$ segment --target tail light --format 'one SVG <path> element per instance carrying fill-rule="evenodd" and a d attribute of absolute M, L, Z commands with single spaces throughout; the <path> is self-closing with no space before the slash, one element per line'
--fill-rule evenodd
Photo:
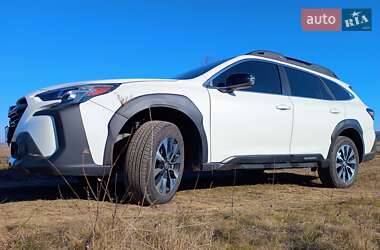
<path fill-rule="evenodd" d="M 375 111 L 369 108 L 367 108 L 367 111 L 374 121 L 375 117 Z"/>

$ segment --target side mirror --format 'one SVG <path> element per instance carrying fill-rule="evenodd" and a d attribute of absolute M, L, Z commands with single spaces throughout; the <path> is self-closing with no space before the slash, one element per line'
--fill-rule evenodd
<path fill-rule="evenodd" d="M 226 86 L 217 87 L 218 90 L 225 93 L 230 93 L 236 90 L 249 88 L 253 86 L 255 82 L 255 78 L 253 75 L 249 74 L 232 74 L 227 78 L 226 82 Z"/>

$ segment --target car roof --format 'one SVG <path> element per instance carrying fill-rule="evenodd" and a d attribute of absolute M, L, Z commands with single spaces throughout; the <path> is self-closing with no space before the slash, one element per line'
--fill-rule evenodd
<path fill-rule="evenodd" d="M 301 67 L 314 71 L 318 72 L 325 75 L 332 77 L 336 79 L 339 79 L 335 73 L 331 70 L 323 66 L 298 59 L 286 56 L 276 52 L 265 50 L 258 50 L 250 52 L 246 55 L 252 55 L 265 58 L 274 59 L 279 61 L 284 62 Z"/>

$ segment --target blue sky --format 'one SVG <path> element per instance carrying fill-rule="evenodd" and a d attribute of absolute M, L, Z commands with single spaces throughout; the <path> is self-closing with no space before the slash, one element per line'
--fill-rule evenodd
<path fill-rule="evenodd" d="M 258 49 L 272 50 L 327 66 L 333 69 L 341 79 L 351 84 L 367 105 L 371 106 L 380 114 L 380 16 L 380 2 L 376 0 L 370 1 L 263 1 L 243 0 L 225 1 L 221 0 L 165 1 L 128 1 L 124 0 L 90 1 L 67 0 L 63 1 L 14 1 L 0 2 L 0 78 L 2 89 L 0 101 L 0 126 L 5 127 L 7 120 L 7 109 L 18 98 L 38 88 L 63 82 L 98 79 L 138 77 L 163 77 L 172 76 L 211 61 L 244 53 Z M 300 21 L 300 8 L 372 8 L 373 24 L 373 32 L 302 32 Z M 4 135 L 0 132 L 0 141 L 4 141 Z M 379 118 L 375 128 L 380 129 Z"/>

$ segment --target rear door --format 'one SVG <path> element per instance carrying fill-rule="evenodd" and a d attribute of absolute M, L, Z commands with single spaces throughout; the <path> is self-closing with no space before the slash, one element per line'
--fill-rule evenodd
<path fill-rule="evenodd" d="M 285 67 L 285 71 L 288 79 L 291 94 L 291 98 L 294 108 L 294 113 L 293 130 L 291 144 L 291 154 L 320 154 L 326 158 L 331 142 L 331 136 L 337 124 L 344 119 L 345 108 L 343 103 L 335 101 L 334 97 L 319 76 L 295 68 Z"/>
<path fill-rule="evenodd" d="M 232 156 L 253 155 L 260 155 L 289 154 L 293 114 L 292 111 L 292 105 L 289 97 L 282 94 L 282 89 L 278 67 L 276 64 L 252 60 L 245 60 L 234 65 L 223 71 L 211 80 L 211 87 L 208 89 L 211 102 L 211 160 L 214 162 L 220 162 Z M 255 85 L 249 89 L 237 90 L 231 93 L 224 93 L 215 88 L 219 86 L 225 86 L 227 78 L 232 74 L 242 74 L 240 73 L 251 74 L 255 79 Z"/>

